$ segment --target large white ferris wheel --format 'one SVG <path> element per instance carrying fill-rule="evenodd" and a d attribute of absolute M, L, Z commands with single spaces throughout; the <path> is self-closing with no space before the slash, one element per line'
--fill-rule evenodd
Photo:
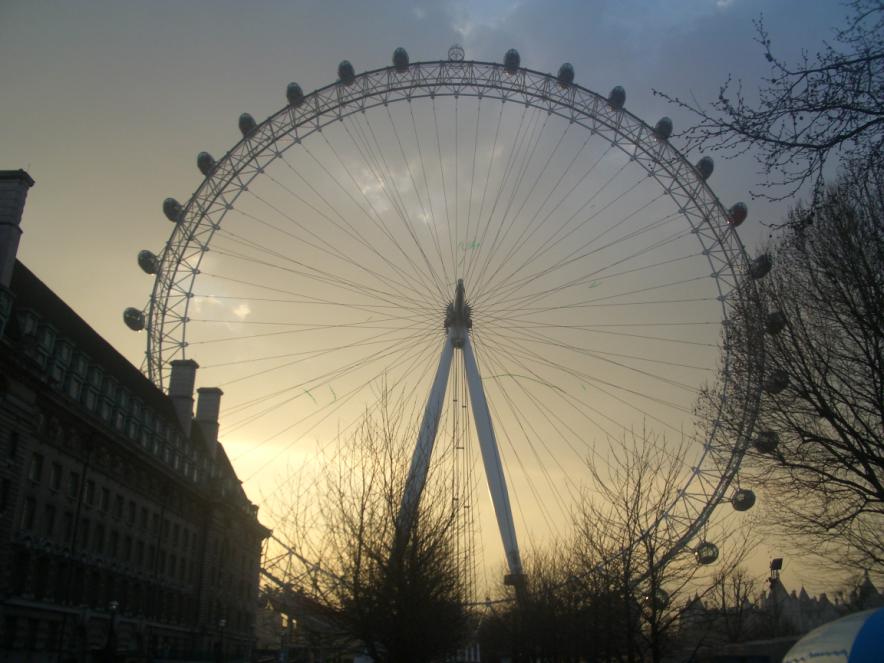
<path fill-rule="evenodd" d="M 576 84 L 570 63 L 552 75 L 523 68 L 514 49 L 499 63 L 466 61 L 461 47 L 451 47 L 446 60 L 411 63 L 404 49 L 395 49 L 392 66 L 357 74 L 347 60 L 339 64 L 337 81 L 306 95 L 296 83 L 287 86 L 287 104 L 260 124 L 246 113 L 238 119 L 242 138 L 217 161 L 203 151 L 196 162 L 204 178 L 186 204 L 167 199 L 162 208 L 174 227 L 162 253 L 140 252 L 139 265 L 156 280 L 146 309 L 126 309 L 125 323 L 147 333 L 146 373 L 161 388 L 167 388 L 170 361 L 198 357 L 204 375 L 227 393 L 222 428 L 268 454 L 264 466 L 297 451 L 306 439 L 328 440 L 377 402 L 379 379 L 403 400 L 414 399 L 419 427 L 402 510 L 414 508 L 433 462 L 483 469 L 491 497 L 487 518 L 499 532 L 511 578 L 522 576 L 518 539 L 538 540 L 564 523 L 580 491 L 586 456 L 605 457 L 605 450 L 641 425 L 692 445 L 681 488 L 660 522 L 672 555 L 690 549 L 702 564 L 714 561 L 718 550 L 702 533 L 711 513 L 723 501 L 742 511 L 754 504 L 753 492 L 731 486 L 750 438 L 761 388 L 763 347 L 750 348 L 756 365 L 738 373 L 729 371 L 732 344 L 761 342 L 743 311 L 756 309 L 751 279 L 764 273 L 765 262 L 750 262 L 735 230 L 747 215 L 743 203 L 724 208 L 706 182 L 714 167 L 707 157 L 692 165 L 669 141 L 673 124 L 665 117 L 651 127 L 627 111 L 622 87 L 604 97 Z M 723 430 L 713 413 L 699 421 L 693 410 L 700 388 L 718 380 L 723 402 L 739 399 L 744 415 L 740 430 Z M 480 509 L 480 498 L 459 495 L 463 508 Z M 480 454 L 470 455 L 475 436 Z"/>

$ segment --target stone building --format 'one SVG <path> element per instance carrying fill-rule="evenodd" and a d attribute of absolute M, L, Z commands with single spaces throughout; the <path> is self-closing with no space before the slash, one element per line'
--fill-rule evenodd
<path fill-rule="evenodd" d="M 253 648 L 261 545 L 270 532 L 258 522 L 257 507 L 248 500 L 217 437 L 221 390 L 201 387 L 193 414 L 197 364 L 189 359 L 173 362 L 169 395 L 164 394 L 15 258 L 25 197 L 33 181 L 24 171 L 0 171 L 0 659 L 5 661 L 108 660 L 192 659 L 213 656 L 230 660 L 246 657 Z"/>

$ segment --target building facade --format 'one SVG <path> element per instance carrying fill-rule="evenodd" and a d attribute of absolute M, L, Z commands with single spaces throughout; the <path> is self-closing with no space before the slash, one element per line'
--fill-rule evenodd
<path fill-rule="evenodd" d="M 198 659 L 209 656 L 230 661 L 247 657 L 253 648 L 261 546 L 269 531 L 258 522 L 257 507 L 248 500 L 217 437 L 221 390 L 200 388 L 193 414 L 197 364 L 189 359 L 173 362 L 169 395 L 164 394 L 15 258 L 25 197 L 33 181 L 24 171 L 0 171 L 0 612 L 0 659 L 9 661 Z"/>

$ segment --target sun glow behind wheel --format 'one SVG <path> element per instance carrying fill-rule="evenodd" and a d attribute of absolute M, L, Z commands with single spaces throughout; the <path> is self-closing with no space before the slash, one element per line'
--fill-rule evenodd
<path fill-rule="evenodd" d="M 248 453 L 232 453 L 240 476 L 251 477 L 299 452 L 304 457 L 350 430 L 377 401 L 381 382 L 419 418 L 438 360 L 445 309 L 462 277 L 473 318 L 472 337 L 500 448 L 520 537 L 530 545 L 564 533 L 584 480 L 586 457 L 603 458 L 632 431 L 648 428 L 674 442 L 693 441 L 684 471 L 684 490 L 668 521 L 673 549 L 687 542 L 706 519 L 736 470 L 744 442 L 708 436 L 692 415 L 699 388 L 714 380 L 720 354 L 721 324 L 740 298 L 734 286 L 745 267 L 742 247 L 703 178 L 647 126 L 593 94 L 522 69 L 509 76 L 500 65 L 459 62 L 413 64 L 404 72 L 384 70 L 324 89 L 255 128 L 217 164 L 185 210 L 161 261 L 148 320 L 150 371 L 162 385 L 169 361 L 186 355 L 201 363 L 201 381 L 224 389 L 222 441 Z M 433 461 L 450 461 L 463 485 L 480 486 L 471 425 L 462 414 L 468 400 L 455 362 Z M 468 491 L 457 498 L 483 514 L 474 521 L 492 555 L 494 527 L 489 505 Z"/>

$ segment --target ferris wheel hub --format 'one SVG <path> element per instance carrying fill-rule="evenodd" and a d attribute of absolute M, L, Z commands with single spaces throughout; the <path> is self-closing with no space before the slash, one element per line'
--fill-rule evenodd
<path fill-rule="evenodd" d="M 467 333 L 472 328 L 471 309 L 470 305 L 466 303 L 463 279 L 458 279 L 454 300 L 449 303 L 446 309 L 446 313 L 444 326 L 448 333 L 452 343 L 455 348 L 462 348 L 464 344 Z"/>

